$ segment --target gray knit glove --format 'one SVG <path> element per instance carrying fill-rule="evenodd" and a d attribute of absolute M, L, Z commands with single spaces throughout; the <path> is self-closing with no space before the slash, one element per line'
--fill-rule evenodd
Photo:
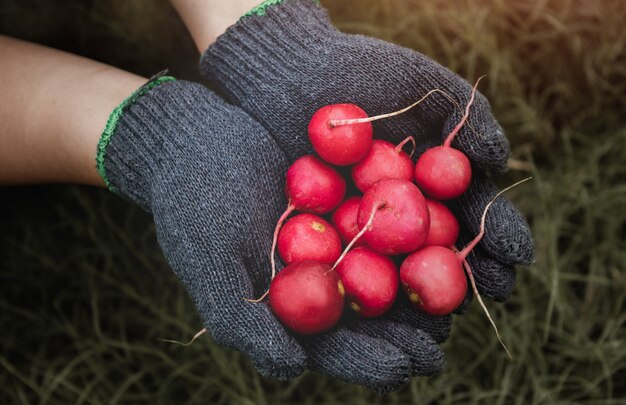
<path fill-rule="evenodd" d="M 339 326 L 324 334 L 307 337 L 295 336 L 286 331 L 273 315 L 267 302 L 256 304 L 243 301 L 243 297 L 258 297 L 268 288 L 270 272 L 269 254 L 275 222 L 286 206 L 283 187 L 288 158 L 265 129 L 242 110 L 226 103 L 201 85 L 160 78 L 151 81 L 121 105 L 112 115 L 99 145 L 98 166 L 101 175 L 111 189 L 134 201 L 153 214 L 159 243 L 167 260 L 190 294 L 208 331 L 217 342 L 246 353 L 261 374 L 283 379 L 295 377 L 307 367 L 352 382 L 368 386 L 382 392 L 399 387 L 413 374 L 428 375 L 439 372 L 443 367 L 443 356 L 436 343 L 447 338 L 451 317 L 430 317 L 398 304 L 385 319 L 364 321 L 348 316 Z"/>
<path fill-rule="evenodd" d="M 233 103 L 240 106 L 266 127 L 291 161 L 312 150 L 307 137 L 308 120 L 318 108 L 328 104 L 350 102 L 362 107 L 370 116 L 397 110 L 414 102 L 432 89 L 439 88 L 458 99 L 463 109 L 471 93 L 471 86 L 462 78 L 423 55 L 396 45 L 365 36 L 345 34 L 334 28 L 324 10 L 314 0 L 268 0 L 230 27 L 203 55 L 200 68 Z M 502 197 L 492 207 L 487 218 L 486 234 L 479 247 L 467 258 L 474 270 L 479 289 L 482 294 L 501 301 L 509 297 L 515 285 L 514 264 L 532 262 L 533 244 L 529 228 L 523 216 Z M 481 211 L 498 190 L 484 173 L 505 171 L 510 150 L 502 130 L 491 113 L 488 101 L 479 93 L 472 107 L 469 121 L 475 132 L 465 125 L 452 144 L 467 153 L 473 165 L 473 181 L 469 189 L 452 208 L 466 228 L 464 240 L 478 233 Z M 406 114 L 374 123 L 374 134 L 395 143 L 413 134 L 419 142 L 418 152 L 442 143 L 443 139 L 460 120 L 460 109 L 441 95 L 436 94 Z"/>

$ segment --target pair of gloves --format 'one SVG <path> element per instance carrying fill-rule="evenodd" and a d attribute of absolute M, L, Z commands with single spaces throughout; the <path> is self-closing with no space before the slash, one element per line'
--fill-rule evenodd
<path fill-rule="evenodd" d="M 332 26 L 325 11 L 314 0 L 276 0 L 266 2 L 227 30 L 202 56 L 201 69 L 227 97 L 231 105 L 201 85 L 165 77 L 153 78 L 114 111 L 98 148 L 98 168 L 110 189 L 136 202 L 153 214 L 160 246 L 172 268 L 188 290 L 210 335 L 220 344 L 245 352 L 262 375 L 288 380 L 309 369 L 382 392 L 398 389 L 412 376 L 437 374 L 444 368 L 444 358 L 438 344 L 448 338 L 451 316 L 435 317 L 420 313 L 401 300 L 388 313 L 377 319 L 350 317 L 327 333 L 307 337 L 290 334 L 273 315 L 267 303 L 248 303 L 242 297 L 259 297 L 269 286 L 270 268 L 269 253 L 275 223 L 287 204 L 284 195 L 284 176 L 290 162 L 312 151 L 307 135 L 308 120 L 318 108 L 331 103 L 353 102 L 372 115 L 393 111 L 410 104 L 434 88 L 442 89 L 466 105 L 472 86 L 452 72 L 419 53 L 369 37 L 342 33 Z M 498 190 L 484 174 L 504 172 L 510 147 L 484 96 L 478 94 L 468 121 L 453 144 L 469 156 L 474 172 L 471 188 L 455 203 L 454 210 L 465 229 L 465 241 L 477 233 L 483 208 Z M 510 295 L 516 281 L 513 265 L 532 261 L 532 238 L 525 219 L 508 201 L 499 198 L 488 214 L 486 236 L 468 259 L 473 268 L 480 293 L 501 302 Z M 376 136 L 395 143 L 412 134 L 418 141 L 418 152 L 439 144 L 460 119 L 461 110 L 448 100 L 435 94 L 420 106 L 403 115 L 373 123 Z"/>

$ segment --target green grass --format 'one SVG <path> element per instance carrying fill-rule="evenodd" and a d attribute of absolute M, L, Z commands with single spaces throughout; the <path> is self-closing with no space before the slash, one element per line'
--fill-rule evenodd
<path fill-rule="evenodd" d="M 199 403 L 274 404 L 282 403 L 327 404 L 475 403 L 496 404 L 574 403 L 597 404 L 626 404 L 626 130 L 626 28 L 623 1 L 550 0 L 513 2 L 502 0 L 445 2 L 433 0 L 326 0 L 336 25 L 347 31 L 368 34 L 420 50 L 469 79 L 488 74 L 482 87 L 511 140 L 513 155 L 525 170 L 514 170 L 498 179 L 504 184 L 532 173 L 534 180 L 508 194 L 529 218 L 536 243 L 536 263 L 518 270 L 518 283 L 513 297 L 505 305 L 488 304 L 515 359 L 509 362 L 477 305 L 454 322 L 451 338 L 443 345 L 449 367 L 440 377 L 414 380 L 399 392 L 380 397 L 366 390 L 309 372 L 288 383 L 261 378 L 241 354 L 219 347 L 206 338 L 187 348 L 161 343 L 157 337 L 185 339 L 201 327 L 192 305 L 158 249 L 150 216 L 126 201 L 101 190 L 64 186 L 0 188 L 0 404 Z M 197 80 L 197 53 L 175 14 L 165 1 L 10 1 L 0 4 L 0 32 L 63 48 L 149 76 L 167 66 L 178 76 Z"/>

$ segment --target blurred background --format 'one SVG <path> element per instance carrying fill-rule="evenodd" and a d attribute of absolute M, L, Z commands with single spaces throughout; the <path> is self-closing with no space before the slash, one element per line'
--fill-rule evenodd
<path fill-rule="evenodd" d="M 443 346 L 449 366 L 441 376 L 413 380 L 400 391 L 381 397 L 365 389 L 308 372 L 288 383 L 261 378 L 242 354 L 217 346 L 207 336 L 185 348 L 157 341 L 158 337 L 185 339 L 202 327 L 191 302 L 165 263 L 157 244 L 150 215 L 107 191 L 65 185 L 0 188 L 0 404 L 138 404 L 228 403 L 245 404 L 416 404 L 475 403 L 498 404 L 626 404 L 626 3 L 622 0 L 527 0 L 514 2 L 503 0 L 322 0 L 340 30 L 376 36 L 423 52 L 469 80 L 488 74 L 481 86 L 511 142 L 513 152 L 512 171 L 498 179 L 504 184 L 531 174 L 535 180 L 507 194 L 528 217 L 536 243 L 536 263 L 518 269 L 517 288 L 507 304 L 487 303 L 515 360 L 509 361 L 476 302 L 466 315 L 455 317 L 451 337 Z M 167 0 L 1 0 L 0 5 L 0 32 L 73 52 L 147 76 L 166 68 L 179 78 L 201 80 L 196 70 L 199 54 Z"/>

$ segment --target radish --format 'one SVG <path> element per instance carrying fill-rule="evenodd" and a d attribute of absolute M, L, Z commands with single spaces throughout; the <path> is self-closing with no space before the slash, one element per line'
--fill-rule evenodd
<path fill-rule="evenodd" d="M 455 137 L 467 120 L 470 107 L 473 103 L 477 87 L 482 77 L 477 80 L 472 90 L 471 96 L 461 120 L 449 134 L 446 138 L 442 146 L 436 146 L 425 151 L 418 160 L 415 166 L 415 181 L 422 191 L 430 197 L 440 200 L 446 200 L 458 197 L 466 191 L 471 181 L 472 172 L 469 158 L 460 150 L 452 148 L 451 144 Z"/>
<path fill-rule="evenodd" d="M 324 214 L 330 212 L 343 200 L 346 190 L 346 181 L 337 170 L 313 155 L 306 155 L 297 159 L 288 169 L 286 175 L 285 193 L 289 202 L 287 208 L 279 218 L 274 232 L 270 255 L 271 269 L 271 279 L 275 277 L 276 271 L 275 254 L 279 232 L 285 219 L 295 210 L 318 214 Z M 261 302 L 267 295 L 269 290 L 257 299 L 244 298 L 247 302 Z"/>
<path fill-rule="evenodd" d="M 305 213 L 295 216 L 287 221 L 279 233 L 277 243 L 278 251 L 280 256 L 286 264 L 303 261 L 315 261 L 326 264 L 333 264 L 340 256 L 342 249 L 340 237 L 336 230 L 325 220 L 317 215 Z"/>
<path fill-rule="evenodd" d="M 395 299 L 399 284 L 396 266 L 390 258 L 365 247 L 359 247 L 348 252 L 340 263 L 335 268 L 341 279 L 350 307 L 364 317 L 375 317 L 383 314 L 391 307 Z"/>
<path fill-rule="evenodd" d="M 331 222 L 340 236 L 343 242 L 347 244 L 356 236 L 359 231 L 359 228 L 357 224 L 357 217 L 359 205 L 361 200 L 361 196 L 355 196 L 347 199 L 336 208 L 331 217 Z M 365 245 L 364 240 L 360 239 L 353 246 L 361 246 Z"/>
<path fill-rule="evenodd" d="M 415 141 L 413 137 L 408 137 L 397 146 L 382 140 L 374 140 L 373 144 L 363 159 L 353 166 L 351 174 L 356 187 L 363 193 L 376 182 L 383 179 L 403 179 L 409 181 L 414 181 L 414 164 L 411 157 L 415 149 Z M 413 150 L 409 156 L 401 148 L 410 140 L 413 144 Z"/>
<path fill-rule="evenodd" d="M 432 315 L 444 315 L 450 313 L 460 305 L 467 293 L 467 281 L 462 268 L 463 259 L 447 247 L 437 246 L 427 246 L 409 255 L 402 263 L 400 269 L 400 276 L 403 287 L 411 302 L 426 313 Z"/>
<path fill-rule="evenodd" d="M 313 155 L 306 155 L 297 159 L 287 170 L 285 192 L 288 202 L 288 207 L 278 220 L 273 237 L 273 241 L 271 249 L 271 254 L 272 279 L 275 274 L 275 253 L 278 234 L 284 220 L 295 210 L 319 214 L 324 214 L 330 212 L 343 200 L 346 190 L 346 181 L 337 170 Z"/>
<path fill-rule="evenodd" d="M 306 155 L 296 160 L 287 170 L 285 192 L 289 202 L 289 206 L 287 211 L 296 209 L 303 212 L 308 212 L 318 214 L 325 214 L 331 211 L 343 200 L 346 189 L 346 181 L 337 170 L 313 155 Z"/>
<path fill-rule="evenodd" d="M 311 261 L 293 263 L 284 268 L 271 282 L 269 296 L 270 307 L 278 319 L 287 327 L 293 331 L 305 335 L 314 334 L 326 331 L 336 324 L 340 318 L 344 305 L 344 291 L 341 281 L 336 272 L 332 271 L 329 265 Z"/>
<path fill-rule="evenodd" d="M 367 113 L 359 107 L 353 104 L 335 104 L 325 106 L 316 111 L 309 122 L 308 130 L 309 138 L 313 147 L 322 159 L 330 163 L 341 166 L 354 164 L 363 158 L 372 144 L 373 131 L 371 123 L 362 123 L 350 126 L 336 127 L 330 123 L 331 120 L 340 119 L 362 118 L 367 117 Z"/>
<path fill-rule="evenodd" d="M 450 95 L 439 89 L 433 89 L 413 104 L 394 112 L 368 117 L 364 110 L 353 104 L 336 104 L 324 106 L 315 112 L 309 123 L 308 130 L 309 138 L 316 152 L 327 162 L 340 166 L 354 164 L 363 158 L 372 145 L 373 133 L 371 122 L 401 114 L 415 107 L 432 94 L 437 92 L 442 94 L 454 103 L 457 103 Z"/>
<path fill-rule="evenodd" d="M 364 229 L 370 215 L 375 212 L 371 228 L 364 233 L 363 237 L 368 246 L 380 253 L 391 255 L 409 253 L 422 246 L 426 238 L 430 224 L 428 210 L 424 197 L 418 188 L 412 183 L 406 180 L 394 179 L 380 180 L 369 188 L 363 196 L 359 208 L 357 220 L 360 229 Z"/>
<path fill-rule="evenodd" d="M 490 207 L 502 193 L 531 178 L 527 178 L 512 185 L 497 193 L 491 201 L 486 205 L 481 218 L 480 230 L 477 236 L 461 250 L 456 252 L 446 247 L 438 246 L 427 246 L 409 255 L 400 266 L 400 278 L 404 289 L 412 303 L 425 312 L 432 315 L 444 315 L 450 313 L 460 305 L 467 293 L 467 282 L 463 269 L 465 269 L 472 285 L 473 290 L 492 324 L 501 343 L 509 355 L 506 347 L 500 338 L 498 331 L 485 306 L 476 287 L 471 270 L 465 259 L 482 238 L 485 232 L 485 226 L 486 216 Z"/>
<path fill-rule="evenodd" d="M 442 203 L 431 199 L 426 198 L 426 204 L 428 208 L 430 221 L 430 225 L 426 239 L 423 246 L 435 246 L 452 247 L 458 238 L 459 232 L 459 223 L 451 211 Z"/>

